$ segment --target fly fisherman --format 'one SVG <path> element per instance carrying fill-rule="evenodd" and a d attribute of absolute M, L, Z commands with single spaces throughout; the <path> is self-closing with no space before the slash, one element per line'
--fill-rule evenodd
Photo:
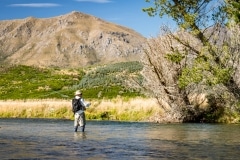
<path fill-rule="evenodd" d="M 77 132 L 78 128 L 79 125 L 81 127 L 81 131 L 84 132 L 86 123 L 85 112 L 84 112 L 86 109 L 87 108 L 92 104 L 88 102 L 85 102 L 83 98 L 82 99 L 82 94 L 80 90 L 78 90 L 75 92 L 75 96 L 72 100 L 72 110 L 74 113 L 74 131 Z"/>

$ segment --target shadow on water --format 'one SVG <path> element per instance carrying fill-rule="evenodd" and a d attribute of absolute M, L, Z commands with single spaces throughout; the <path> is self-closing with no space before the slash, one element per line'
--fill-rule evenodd
<path fill-rule="evenodd" d="M 0 159 L 88 159 L 162 159 L 238 159 L 240 147 L 240 125 L 201 124 L 165 124 L 147 123 L 127 122 L 105 121 L 87 121 L 86 132 L 74 132 L 73 121 L 67 120 L 43 119 L 0 119 Z"/>

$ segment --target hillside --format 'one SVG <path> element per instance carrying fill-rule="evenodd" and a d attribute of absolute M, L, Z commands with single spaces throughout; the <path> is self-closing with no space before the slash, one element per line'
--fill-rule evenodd
<path fill-rule="evenodd" d="M 96 64 L 101 64 L 112 63 L 135 60 L 139 60 L 143 52 L 142 48 L 145 41 L 145 38 L 138 33 L 128 28 L 104 21 L 96 17 L 78 12 L 71 12 L 71 13 L 53 18 L 39 19 L 31 17 L 24 19 L 0 21 L 0 64 L 15 64 L 30 65 L 48 67 L 67 67 L 86 66 Z"/>
<path fill-rule="evenodd" d="M 80 68 L 73 69 L 47 68 L 42 68 L 30 66 L 25 66 L 21 65 L 8 67 L 4 66 L 0 66 L 0 100 L 5 100 L 10 99 L 14 100 L 19 99 L 46 99 L 50 98 L 57 99 L 68 99 L 72 97 L 74 92 L 78 89 L 81 89 L 84 93 L 85 98 L 91 98 L 95 99 L 108 98 L 110 99 L 118 96 L 127 97 L 131 97 L 142 96 L 140 88 L 134 86 L 134 81 L 138 81 L 140 84 L 142 78 L 140 74 L 143 66 L 140 62 L 123 62 L 119 63 L 105 65 L 101 65 L 94 67 L 89 67 L 84 69 Z"/>

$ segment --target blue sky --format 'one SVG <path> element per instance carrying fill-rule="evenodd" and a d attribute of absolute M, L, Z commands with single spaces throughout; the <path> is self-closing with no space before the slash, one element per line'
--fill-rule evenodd
<path fill-rule="evenodd" d="M 142 12 L 142 8 L 145 8 L 151 5 L 143 0 L 0 0 L 0 20 L 4 20 L 19 19 L 26 18 L 30 16 L 38 18 L 48 18 L 66 14 L 73 11 L 77 11 L 95 16 L 109 22 L 112 22 L 132 29 L 136 31 L 144 36 L 148 38 L 153 36 L 154 38 L 159 32 L 161 24 L 171 25 L 171 21 L 168 19 L 161 19 L 158 17 L 149 17 L 146 13 Z"/>

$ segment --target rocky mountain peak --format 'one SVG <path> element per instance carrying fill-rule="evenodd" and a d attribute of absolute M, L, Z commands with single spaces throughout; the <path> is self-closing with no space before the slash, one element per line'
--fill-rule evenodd
<path fill-rule="evenodd" d="M 48 66 L 69 67 L 76 67 L 97 64 L 103 64 L 124 61 L 139 60 L 143 52 L 142 49 L 146 39 L 138 33 L 128 28 L 115 24 L 107 22 L 96 17 L 79 12 L 74 11 L 68 14 L 50 18 L 38 19 L 40 18 L 29 17 L 24 19 L 0 21 L 0 63 L 17 64 L 32 65 L 50 67 Z"/>

